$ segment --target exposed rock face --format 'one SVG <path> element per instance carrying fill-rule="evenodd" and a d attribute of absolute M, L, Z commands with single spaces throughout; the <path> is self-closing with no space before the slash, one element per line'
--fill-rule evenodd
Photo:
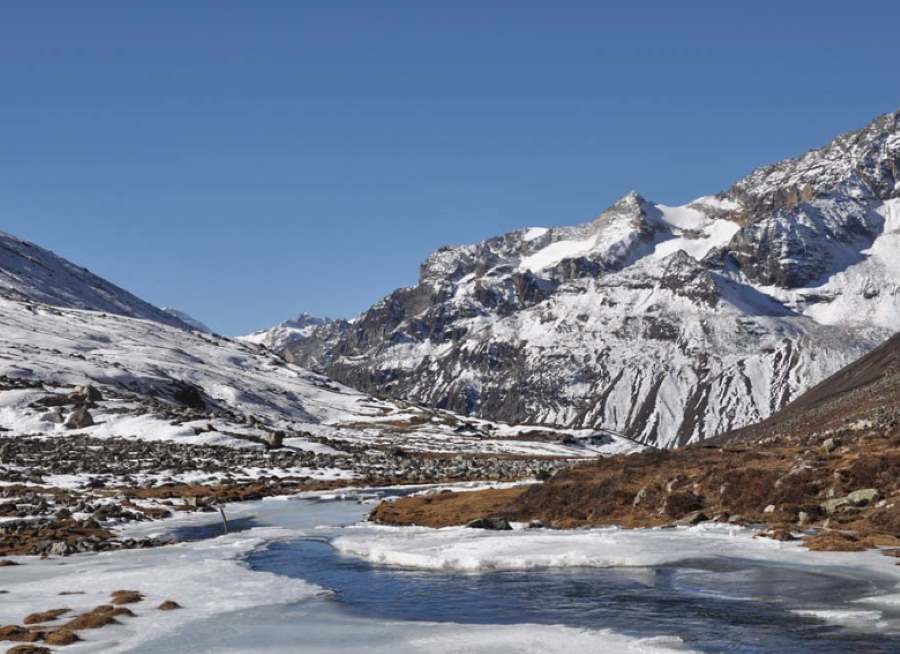
<path fill-rule="evenodd" d="M 756 170 L 727 191 L 676 208 L 650 202 L 631 192 L 591 222 L 571 227 L 523 229 L 472 245 L 441 248 L 424 261 L 417 286 L 399 289 L 353 320 L 323 323 L 274 346 L 288 358 L 373 394 L 394 396 L 492 419 L 585 427 L 608 427 L 666 446 L 693 442 L 768 417 L 798 394 L 875 346 L 900 323 L 900 114 L 896 111 L 801 157 Z"/>

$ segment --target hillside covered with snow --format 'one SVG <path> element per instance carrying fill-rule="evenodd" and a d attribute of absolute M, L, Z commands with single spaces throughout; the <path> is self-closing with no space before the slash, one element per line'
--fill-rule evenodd
<path fill-rule="evenodd" d="M 42 303 L 60 307 L 91 310 L 151 320 L 179 327 L 187 327 L 180 318 L 150 304 L 82 267 L 74 264 L 45 249 L 0 231 L 0 297 Z"/>
<path fill-rule="evenodd" d="M 607 436 L 598 447 L 596 440 L 580 442 L 571 439 L 590 434 L 567 430 L 542 430 L 461 418 L 451 413 L 417 407 L 404 402 L 380 401 L 289 363 L 265 348 L 218 336 L 129 317 L 0 298 L 0 430 L 10 435 L 45 434 L 55 436 L 76 434 L 256 448 L 279 441 L 294 449 L 335 453 L 369 447 L 386 451 L 399 447 L 412 451 L 513 454 L 566 457 L 596 456 L 600 452 L 634 449 L 633 444 Z M 89 421 L 70 424 L 77 407 L 65 399 L 87 384 L 97 388 L 102 397 L 91 404 Z"/>

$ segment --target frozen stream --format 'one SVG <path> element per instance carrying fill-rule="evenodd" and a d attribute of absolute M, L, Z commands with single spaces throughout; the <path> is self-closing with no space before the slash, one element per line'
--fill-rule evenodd
<path fill-rule="evenodd" d="M 361 504 L 356 495 L 271 499 L 228 506 L 231 531 L 224 536 L 217 514 L 187 514 L 162 522 L 134 524 L 128 530 L 137 536 L 174 532 L 183 542 L 172 546 L 37 560 L 22 558 L 23 565 L 0 570 L 0 624 L 20 624 L 26 614 L 65 605 L 77 613 L 107 602 L 115 589 L 137 589 L 147 597 L 122 624 L 79 632 L 84 640 L 65 649 L 68 654 L 139 652 L 144 654 L 373 652 L 377 654 L 506 653 L 536 652 L 554 654 L 641 652 L 900 652 L 900 566 L 880 553 L 811 553 L 794 544 L 754 538 L 751 531 L 719 525 L 650 530 L 593 529 L 567 532 L 537 529 L 494 532 L 461 528 L 440 529 L 382 527 L 362 522 L 374 499 L 369 492 Z M 175 599 L 184 609 L 166 612 L 154 609 L 163 599 Z"/>
<path fill-rule="evenodd" d="M 890 601 L 874 604 L 858 600 L 896 592 L 897 579 L 866 567 L 845 566 L 846 556 L 817 555 L 764 543 L 762 551 L 745 535 L 735 537 L 731 553 L 722 547 L 716 532 L 614 532 L 628 552 L 621 566 L 603 567 L 573 566 L 519 569 L 510 550 L 497 563 L 497 539 L 520 543 L 524 557 L 530 546 L 538 560 L 550 537 L 558 553 L 574 534 L 486 533 L 473 530 L 425 530 L 354 526 L 372 507 L 353 500 L 303 500 L 269 503 L 250 521 L 234 523 L 250 530 L 274 525 L 304 532 L 300 537 L 278 539 L 250 553 L 246 563 L 254 570 L 301 580 L 332 592 L 300 601 L 239 611 L 194 623 L 168 636 L 146 643 L 139 652 L 337 652 L 366 650 L 381 652 L 482 651 L 656 651 L 684 649 L 707 652 L 900 652 L 900 607 Z M 651 560 L 658 559 L 659 538 L 685 542 L 681 552 L 668 545 L 668 562 L 634 565 L 645 555 L 632 552 L 643 535 Z M 470 557 L 427 560 L 428 538 L 439 538 L 431 552 L 447 554 L 462 541 Z M 194 539 L 215 535 L 221 524 L 180 529 L 181 538 Z M 390 552 L 416 566 L 383 565 L 371 559 L 391 561 Z M 468 571 L 481 543 L 485 569 Z M 713 541 L 712 547 L 694 546 L 691 539 Z M 583 532 L 577 535 L 603 541 L 602 534 Z M 368 547 L 377 542 L 377 557 Z"/>

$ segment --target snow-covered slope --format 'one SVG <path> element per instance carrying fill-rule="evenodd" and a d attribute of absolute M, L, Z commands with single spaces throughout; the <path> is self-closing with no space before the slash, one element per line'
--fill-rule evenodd
<path fill-rule="evenodd" d="M 198 320 L 186 312 L 170 307 L 162 307 L 163 311 L 181 321 L 192 329 L 213 334 L 213 330 L 209 328 L 206 324 Z"/>
<path fill-rule="evenodd" d="M 756 170 L 725 192 L 676 207 L 650 202 L 632 191 L 591 222 L 571 227 L 531 227 L 471 245 L 441 248 L 424 261 L 417 286 L 397 290 L 351 322 L 335 321 L 284 343 L 273 339 L 285 356 L 357 388 L 488 418 L 583 427 L 609 427 L 670 445 L 694 441 L 765 418 L 806 389 L 875 346 L 900 325 L 900 113 L 896 111 L 801 157 Z"/>
<path fill-rule="evenodd" d="M 128 292 L 47 250 L 0 231 L 0 296 L 8 298 L 38 302 L 63 307 L 92 310 L 152 320 L 173 326 L 184 327 L 184 323 L 178 318 L 142 300 Z"/>
<path fill-rule="evenodd" d="M 210 334 L 123 316 L 0 298 L 0 430 L 17 434 L 72 434 L 61 422 L 56 403 L 47 404 L 48 393 L 66 394 L 75 386 L 92 384 L 104 395 L 91 410 L 94 423 L 77 430 L 90 435 L 233 445 L 242 448 L 282 431 L 285 444 L 300 449 L 320 449 L 328 444 L 350 447 L 404 448 L 411 451 L 483 452 L 572 457 L 596 456 L 600 450 L 623 451 L 634 447 L 626 441 L 606 437 L 605 448 L 563 441 L 582 433 L 543 431 L 539 440 L 527 437 L 535 429 L 463 419 L 450 413 L 420 408 L 399 402 L 377 400 L 294 365 L 262 347 Z M 72 409 L 63 404 L 64 414 Z"/>

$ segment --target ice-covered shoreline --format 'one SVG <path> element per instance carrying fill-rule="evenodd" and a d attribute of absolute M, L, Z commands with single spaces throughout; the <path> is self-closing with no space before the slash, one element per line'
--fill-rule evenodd
<path fill-rule="evenodd" d="M 496 571 L 517 571 L 556 568 L 643 568 L 675 564 L 692 560 L 740 560 L 758 564 L 798 567 L 849 578 L 867 577 L 878 582 L 881 591 L 842 606 L 798 611 L 798 615 L 815 617 L 833 624 L 900 632 L 900 569 L 893 558 L 885 557 L 877 549 L 861 552 L 818 552 L 805 549 L 801 544 L 757 537 L 753 529 L 704 522 L 694 527 L 627 529 L 617 527 L 573 530 L 525 529 L 522 524 L 512 531 L 499 532 L 461 527 L 447 527 L 439 529 L 362 524 L 349 527 L 331 543 L 342 554 L 359 558 L 374 564 L 408 569 L 478 573 Z"/>
<path fill-rule="evenodd" d="M 366 524 L 351 526 L 332 545 L 343 553 L 356 556 L 374 563 L 421 569 L 438 569 L 463 571 L 510 570 L 550 567 L 640 567 L 667 564 L 690 558 L 724 556 L 763 560 L 777 559 L 782 562 L 830 567 L 863 567 L 895 578 L 900 585 L 900 571 L 892 559 L 880 555 L 877 549 L 864 552 L 813 552 L 802 547 L 799 542 L 783 542 L 768 538 L 758 538 L 755 529 L 717 523 L 702 523 L 692 527 L 649 528 L 631 529 L 612 527 L 569 530 L 527 529 L 522 525 L 510 532 L 451 527 L 437 529 Z"/>
<path fill-rule="evenodd" d="M 123 550 L 40 560 L 33 557 L 10 557 L 23 565 L 4 568 L 3 583 L 7 601 L 0 603 L 0 624 L 21 624 L 25 614 L 66 606 L 73 616 L 109 602 L 111 592 L 123 589 L 139 590 L 146 600 L 131 607 L 138 616 L 120 618 L 120 624 L 79 632 L 82 640 L 65 648 L 69 653 L 155 651 L 154 641 L 177 637 L 188 652 L 191 634 L 197 625 L 237 620 L 249 612 L 310 602 L 310 610 L 323 605 L 316 599 L 328 597 L 328 590 L 306 582 L 248 568 L 245 561 L 252 552 L 273 542 L 317 535 L 323 525 L 314 524 L 314 519 L 298 526 L 262 526 L 209 539 L 144 550 Z M 552 652 L 664 652 L 682 649 L 679 638 L 633 638 L 606 631 L 542 625 L 484 626 L 421 623 L 392 625 L 329 614 L 328 622 L 357 630 L 360 638 L 350 644 L 336 632 L 333 647 L 322 641 L 304 647 L 303 652 L 355 651 L 376 632 L 385 646 L 371 651 L 412 652 L 440 652 L 444 651 L 495 652 L 541 651 Z M 252 516 L 268 516 L 278 523 L 280 515 L 298 513 L 291 499 L 325 498 L 324 506 L 339 504 L 326 501 L 341 498 L 331 493 L 306 493 L 299 496 L 276 498 L 227 506 L 229 516 L 232 520 Z M 145 536 L 211 522 L 211 516 L 190 514 L 148 524 L 131 525 L 123 530 L 132 536 Z M 251 650 L 216 644 L 216 651 L 298 651 L 284 645 L 290 638 L 290 625 L 282 625 L 280 638 L 256 640 Z M 161 612 L 155 607 L 168 598 L 180 603 L 183 609 Z M 358 506 L 355 511 L 361 517 L 366 509 Z"/>

